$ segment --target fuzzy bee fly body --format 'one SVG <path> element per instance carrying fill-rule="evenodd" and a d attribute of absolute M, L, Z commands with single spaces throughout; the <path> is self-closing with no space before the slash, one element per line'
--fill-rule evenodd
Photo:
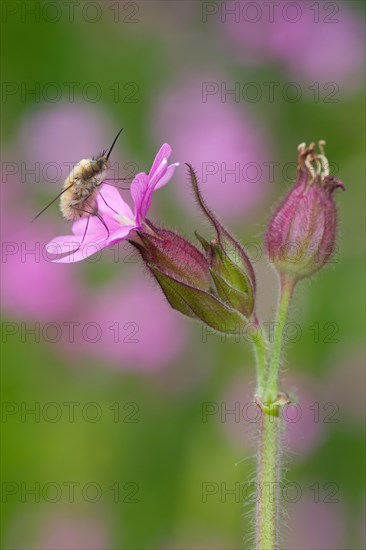
<path fill-rule="evenodd" d="M 60 209 L 63 215 L 66 220 L 73 221 L 83 216 L 96 213 L 96 199 L 98 192 L 98 188 L 102 183 L 106 177 L 107 170 L 109 166 L 109 161 L 104 153 L 97 158 L 83 159 L 73 168 L 63 184 L 63 193 L 60 198 Z"/>
<path fill-rule="evenodd" d="M 66 179 L 65 179 L 61 193 L 42 210 L 35 217 L 32 221 L 39 217 L 56 199 L 60 198 L 60 210 L 64 218 L 69 221 L 74 221 L 82 217 L 94 215 L 99 216 L 97 210 L 97 198 L 99 186 L 103 183 L 106 178 L 108 169 L 110 165 L 109 161 L 109 157 L 118 138 L 123 129 L 121 129 L 118 133 L 108 151 L 106 150 L 96 157 L 81 160 L 75 165 Z"/>

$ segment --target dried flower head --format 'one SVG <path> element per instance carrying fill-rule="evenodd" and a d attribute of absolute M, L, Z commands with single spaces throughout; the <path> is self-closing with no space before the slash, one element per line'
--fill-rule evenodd
<path fill-rule="evenodd" d="M 332 193 L 339 188 L 345 189 L 343 183 L 329 174 L 329 163 L 324 153 L 324 141 L 318 141 L 319 153 L 315 151 L 316 144 L 312 143 L 307 147 L 305 143 L 298 145 L 298 172 L 296 184 L 290 191 L 276 211 L 269 224 L 265 239 L 265 246 L 270 259 L 280 274 L 290 276 L 296 280 L 310 276 L 322 268 L 329 260 L 335 250 L 337 229 L 337 207 Z"/>

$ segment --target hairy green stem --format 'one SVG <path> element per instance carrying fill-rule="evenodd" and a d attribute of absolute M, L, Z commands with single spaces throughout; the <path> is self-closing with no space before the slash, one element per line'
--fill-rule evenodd
<path fill-rule="evenodd" d="M 280 297 L 274 334 L 274 339 L 271 349 L 270 361 L 267 360 L 268 354 L 265 343 L 261 338 L 257 338 L 256 349 L 258 378 L 257 391 L 257 401 L 261 411 L 257 471 L 256 538 L 256 550 L 277 550 L 279 546 L 279 533 L 280 501 L 283 428 L 282 412 L 283 398 L 279 393 L 279 375 L 283 349 L 285 330 L 289 308 L 296 281 L 292 278 L 288 278 L 281 276 Z"/>
<path fill-rule="evenodd" d="M 296 282 L 293 278 L 287 278 L 283 276 L 281 279 L 281 283 L 280 298 L 274 334 L 274 339 L 271 354 L 271 359 L 268 371 L 268 375 L 263 399 L 264 403 L 272 403 L 276 401 L 279 390 L 279 374 L 281 363 L 284 339 L 284 332 L 287 320 L 290 302 Z"/>
<path fill-rule="evenodd" d="M 256 321 L 256 333 L 253 339 L 254 348 L 256 360 L 257 370 L 257 388 L 256 392 L 258 396 L 263 396 L 267 376 L 268 372 L 268 344 L 266 335 L 261 325 L 257 319 Z"/>
<path fill-rule="evenodd" d="M 282 420 L 281 416 L 277 417 L 262 412 L 259 439 L 257 474 L 256 509 L 256 550 L 277 550 L 279 547 L 279 528 L 280 506 L 281 470 L 282 446 Z"/>

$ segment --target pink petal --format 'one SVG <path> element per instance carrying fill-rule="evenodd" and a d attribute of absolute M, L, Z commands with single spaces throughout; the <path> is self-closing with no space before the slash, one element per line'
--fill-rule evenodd
<path fill-rule="evenodd" d="M 108 239 L 113 232 L 119 229 L 120 225 L 117 220 L 104 214 L 103 215 L 99 214 L 99 216 L 94 216 L 84 217 L 81 219 L 74 222 L 72 229 L 75 236 L 80 239 L 80 241 L 84 239 L 84 243 L 89 242 L 99 242 Z"/>
<path fill-rule="evenodd" d="M 150 187 L 154 190 L 160 179 L 164 177 L 167 171 L 168 166 L 168 162 L 166 158 L 164 158 L 159 166 L 153 175 L 149 175 L 149 187 Z"/>
<path fill-rule="evenodd" d="M 115 244 L 124 239 L 127 237 L 131 230 L 135 229 L 135 225 L 131 225 L 129 226 L 120 226 L 120 228 L 111 234 L 110 238 L 108 240 L 108 246 Z"/>
<path fill-rule="evenodd" d="M 115 210 L 117 213 L 121 212 L 125 213 L 129 212 L 129 216 L 132 216 L 132 212 L 128 204 L 125 202 L 120 193 L 117 189 L 111 185 L 105 183 L 100 186 L 97 198 L 98 210 L 103 216 L 105 214 L 114 218 Z"/>
<path fill-rule="evenodd" d="M 107 234 L 106 230 L 102 223 L 100 219 L 95 216 L 84 216 L 78 220 L 73 223 L 72 228 L 74 236 L 83 236 L 85 232 L 87 223 L 88 225 L 87 234 L 89 235 L 93 234 L 94 236 L 98 236 L 98 240 L 101 233 L 104 232 L 105 236 Z"/>
<path fill-rule="evenodd" d="M 112 232 L 119 230 L 121 226 L 121 220 L 116 219 L 117 214 L 121 214 L 131 220 L 134 220 L 134 216 L 130 207 L 123 199 L 116 188 L 102 185 L 97 200 L 98 208 L 98 212 L 108 227 L 111 233 Z M 98 220 L 100 224 L 102 222 Z"/>
<path fill-rule="evenodd" d="M 56 263 L 73 263 L 81 261 L 99 252 L 108 245 L 108 240 L 100 241 L 100 242 L 99 243 L 94 241 L 90 242 L 84 242 L 73 254 L 69 254 L 60 258 L 53 260 Z"/>
<path fill-rule="evenodd" d="M 140 213 L 141 219 L 144 219 L 150 207 L 154 190 L 154 187 L 153 187 L 149 185 L 149 186 L 146 190 L 140 206 Z"/>
<path fill-rule="evenodd" d="M 149 194 L 149 177 L 144 173 L 142 172 L 136 175 L 131 185 L 131 195 L 133 199 L 135 206 L 135 211 L 136 225 L 139 225 L 141 221 L 145 216 L 150 205 L 151 201 L 151 191 Z M 148 194 L 148 199 L 146 202 L 146 196 Z"/>
<path fill-rule="evenodd" d="M 97 238 L 95 234 L 89 234 L 87 231 L 83 242 L 82 242 L 84 234 L 80 235 L 68 235 L 56 237 L 46 245 L 47 254 L 53 255 L 54 253 L 55 257 L 52 261 L 58 263 L 72 263 L 83 260 L 99 251 L 103 248 L 107 246 L 108 242 L 107 238 Z"/>
<path fill-rule="evenodd" d="M 105 225 L 109 230 L 109 235 L 121 229 L 121 221 L 115 218 L 118 214 L 122 214 L 130 219 L 134 220 L 134 216 L 128 204 L 123 200 L 118 191 L 114 188 L 108 188 L 108 186 L 101 186 L 97 199 L 99 218 L 97 215 L 89 217 L 89 222 L 87 230 L 87 235 L 93 235 L 93 240 L 98 241 L 108 239 L 108 233 Z M 84 217 L 73 223 L 73 233 L 79 236 L 84 235 L 88 218 Z M 90 237 L 87 239 L 90 241 Z"/>
<path fill-rule="evenodd" d="M 179 163 L 175 163 L 169 166 L 168 166 L 167 170 L 164 176 L 162 176 L 155 186 L 154 189 L 155 190 L 159 189 L 167 184 L 173 176 L 176 168 L 177 167 L 179 166 Z"/>
<path fill-rule="evenodd" d="M 56 237 L 46 245 L 47 254 L 52 255 L 59 256 L 64 254 L 68 254 L 79 247 L 83 236 L 68 235 L 64 235 Z"/>
<path fill-rule="evenodd" d="M 170 157 L 172 150 L 169 144 L 165 143 L 161 146 L 161 147 L 156 156 L 152 165 L 151 169 L 149 173 L 149 177 L 152 178 L 159 167 L 163 159 L 167 159 Z"/>

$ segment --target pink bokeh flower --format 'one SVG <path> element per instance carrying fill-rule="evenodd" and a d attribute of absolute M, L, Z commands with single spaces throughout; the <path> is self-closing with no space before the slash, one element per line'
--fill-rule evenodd
<path fill-rule="evenodd" d="M 243 220 L 243 216 L 249 213 L 264 200 L 270 189 L 267 163 L 273 160 L 269 155 L 268 138 L 258 119 L 252 118 L 242 105 L 235 104 L 230 96 L 223 102 L 219 92 L 213 96 L 206 96 L 204 87 L 210 83 L 216 84 L 225 81 L 225 77 L 209 74 L 193 78 L 187 78 L 163 94 L 153 120 L 154 131 L 160 140 L 163 135 L 169 134 L 172 147 L 179 158 L 191 164 L 197 172 L 203 194 L 210 198 L 210 205 L 219 217 Z M 191 190 L 185 174 L 182 170 L 177 176 L 179 185 L 174 188 L 186 209 L 196 212 Z"/>
<path fill-rule="evenodd" d="M 171 365 L 183 351 L 187 340 L 188 328 L 184 319 L 176 314 L 151 282 L 140 275 L 135 277 L 133 282 L 121 281 L 113 283 L 103 292 L 93 296 L 88 307 L 81 311 L 77 320 L 79 330 L 75 331 L 76 336 L 73 342 L 68 341 L 64 343 L 64 351 L 69 352 L 72 356 L 81 355 L 97 360 L 102 360 L 104 364 L 116 369 L 147 373 L 154 373 Z"/>
<path fill-rule="evenodd" d="M 324 502 L 324 497 L 316 501 L 314 492 L 309 487 L 311 483 L 302 484 L 297 485 L 297 493 L 292 494 L 288 492 L 287 508 L 289 517 L 289 526 L 288 530 L 284 530 L 284 541 L 283 548 L 286 550 L 339 550 L 346 548 L 345 519 L 344 511 L 339 496 L 334 498 L 334 502 L 328 503 Z M 319 482 L 319 488 L 323 491 L 323 484 Z M 291 498 L 295 499 L 291 502 Z"/>
<path fill-rule="evenodd" d="M 171 153 L 171 147 L 165 143 L 160 149 L 155 158 L 149 174 L 142 172 L 136 175 L 131 184 L 130 190 L 134 205 L 134 213 L 114 187 L 109 185 L 107 180 L 100 188 L 97 199 L 98 211 L 98 216 L 82 217 L 73 224 L 73 235 L 64 235 L 53 239 L 46 247 L 48 253 L 57 255 L 54 261 L 60 263 L 76 262 L 83 260 L 104 248 L 126 239 L 132 230 L 141 228 L 151 204 L 153 192 L 159 189 L 168 183 L 172 177 L 179 163 L 168 165 L 168 159 Z"/>
<path fill-rule="evenodd" d="M 322 384 L 323 391 L 325 396 L 324 399 L 329 399 L 337 409 L 342 420 L 351 421 L 359 425 L 365 423 L 366 398 L 364 389 L 366 384 L 365 363 L 364 352 L 355 348 L 353 351 L 347 350 L 347 352 L 334 358 L 329 369 L 329 373 L 324 384 Z M 349 383 L 352 379 L 352 384 Z"/>
<path fill-rule="evenodd" d="M 258 430 L 258 424 L 260 417 L 260 411 L 254 399 L 255 389 L 255 382 L 250 374 L 237 376 L 232 380 L 226 388 L 218 401 L 220 405 L 218 409 L 214 406 L 213 410 L 207 409 L 207 421 L 216 423 L 219 430 L 222 431 L 232 446 L 239 450 L 245 448 L 249 450 L 254 450 L 256 443 L 256 438 Z"/>
<path fill-rule="evenodd" d="M 292 403 L 284 407 L 282 414 L 285 424 L 285 446 L 297 456 L 297 459 L 311 453 L 324 442 L 326 435 L 325 431 L 330 431 L 335 424 L 324 424 L 326 402 L 322 401 L 317 380 L 309 376 L 297 374 L 293 376 L 285 376 L 282 383 L 282 387 L 292 396 Z"/>
<path fill-rule="evenodd" d="M 67 515 L 63 513 L 56 513 L 51 515 L 39 518 L 33 515 L 22 515 L 18 514 L 8 530 L 6 537 L 5 546 L 9 550 L 17 550 L 21 548 L 25 550 L 74 550 L 78 549 L 89 550 L 102 550 L 106 548 L 115 548 L 107 525 L 101 521 L 101 518 L 94 515 L 90 517 L 78 515 Z"/>
<path fill-rule="evenodd" d="M 104 526 L 98 523 L 95 518 L 88 519 L 68 517 L 69 518 L 56 518 L 48 523 L 38 543 L 38 550 L 69 550 L 81 549 L 86 550 L 101 550 L 105 548 L 111 548 L 111 543 L 109 535 Z"/>
<path fill-rule="evenodd" d="M 17 174 L 2 179 L 1 206 L 1 303 L 5 313 L 18 318 L 32 319 L 38 321 L 58 320 L 69 315 L 83 300 L 84 292 L 79 280 L 65 266 L 56 272 L 46 252 L 44 236 L 51 230 L 51 225 L 44 219 L 39 220 L 37 224 L 30 223 L 33 213 L 19 202 L 22 197 L 21 186 Z"/>
<path fill-rule="evenodd" d="M 18 149 L 28 168 L 34 170 L 36 163 L 40 164 L 41 183 L 46 183 L 49 176 L 56 188 L 70 171 L 70 165 L 76 163 L 82 158 L 87 158 L 98 151 L 107 147 L 116 131 L 115 123 L 101 107 L 76 100 L 75 103 L 60 102 L 56 105 L 30 110 L 23 119 L 19 132 Z M 57 169 L 60 181 L 56 181 Z M 54 170 L 51 165 L 55 165 Z"/>
<path fill-rule="evenodd" d="M 233 12 L 224 23 L 220 21 L 220 29 L 224 28 L 237 47 L 234 52 L 247 62 L 277 61 L 282 62 L 292 77 L 310 80 L 311 83 L 326 84 L 334 84 L 335 88 L 330 87 L 323 90 L 325 96 L 331 97 L 331 93 L 342 85 L 342 89 L 351 88 L 359 83 L 364 62 L 363 33 L 362 26 L 350 9 L 344 6 L 319 3 L 317 7 L 309 2 L 293 3 L 280 0 L 271 9 L 270 5 L 258 6 L 257 11 L 252 7 L 252 13 L 244 8 L 240 11 L 241 3 L 230 0 L 225 7 L 226 12 Z"/>
<path fill-rule="evenodd" d="M 84 294 L 79 281 L 65 267 L 56 273 L 53 265 L 48 257 L 44 247 L 44 233 L 50 230 L 49 224 L 42 223 L 37 227 L 31 225 L 29 211 L 21 209 L 17 213 L 19 222 L 16 228 L 8 225 L 2 236 L 2 256 L 1 260 L 2 280 L 1 289 L 2 305 L 6 312 L 17 317 L 29 318 L 36 320 L 53 320 L 69 315 L 82 300 Z"/>

